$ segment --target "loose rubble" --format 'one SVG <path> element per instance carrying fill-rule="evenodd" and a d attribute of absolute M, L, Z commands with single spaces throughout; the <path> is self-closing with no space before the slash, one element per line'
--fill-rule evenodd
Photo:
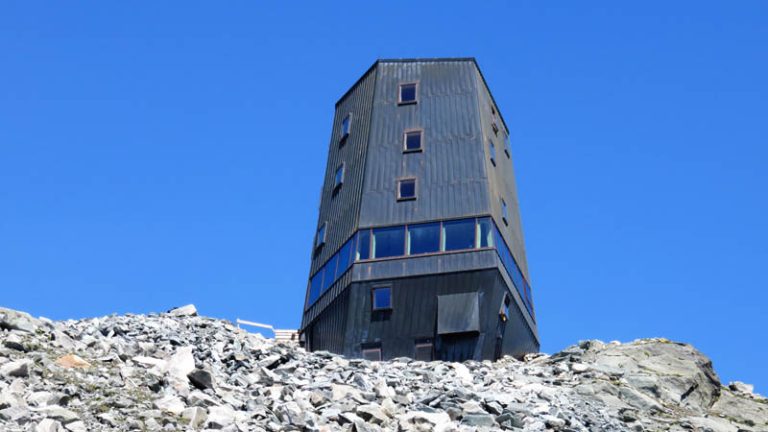
<path fill-rule="evenodd" d="M 370 362 L 321 352 L 309 353 L 294 345 L 279 343 L 239 329 L 225 321 L 198 316 L 196 308 L 191 305 L 161 314 L 112 316 L 74 321 L 52 322 L 0 307 L 0 430 L 11 432 L 146 431 L 392 431 L 698 431 L 731 432 L 768 430 L 768 399 L 754 393 L 752 386 L 738 382 L 722 386 L 709 360 L 691 346 L 662 339 L 644 339 L 625 344 L 584 341 L 554 355 L 532 354 L 519 361 L 509 357 L 496 361 L 455 363 L 414 361 L 406 358 L 383 362 Z"/>

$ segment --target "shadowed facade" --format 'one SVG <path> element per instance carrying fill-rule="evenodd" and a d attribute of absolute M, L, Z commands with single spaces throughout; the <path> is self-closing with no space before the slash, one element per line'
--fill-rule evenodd
<path fill-rule="evenodd" d="M 519 356 L 540 349 L 525 253 L 508 129 L 474 59 L 379 60 L 337 101 L 301 328 L 303 342 L 308 350 L 323 350 L 376 360 L 406 356 L 423 360 L 495 359 L 503 355 Z"/>

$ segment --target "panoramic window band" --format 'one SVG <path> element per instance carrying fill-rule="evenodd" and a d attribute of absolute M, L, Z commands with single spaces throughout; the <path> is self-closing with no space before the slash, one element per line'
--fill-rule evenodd
<path fill-rule="evenodd" d="M 368 262 L 381 259 L 396 258 L 482 249 L 495 249 L 507 273 L 512 281 L 530 316 L 535 320 L 535 316 L 531 299 L 531 288 L 524 276 L 495 223 L 489 216 L 404 225 L 363 229 L 356 232 L 309 280 L 309 292 L 306 307 L 313 305 L 355 262 Z"/>

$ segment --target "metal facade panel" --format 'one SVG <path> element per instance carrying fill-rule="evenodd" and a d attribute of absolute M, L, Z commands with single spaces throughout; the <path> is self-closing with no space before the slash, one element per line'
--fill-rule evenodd
<path fill-rule="evenodd" d="M 480 332 L 479 313 L 479 304 L 477 291 L 472 293 L 468 293 L 445 295 L 438 296 L 437 331 L 437 335 L 442 335 L 455 333 L 476 332 Z"/>
<path fill-rule="evenodd" d="M 372 68 L 367 74 L 336 107 L 319 209 L 318 226 L 327 221 L 327 241 L 318 254 L 313 253 L 310 275 L 322 266 L 343 244 L 356 230 L 362 192 L 366 154 L 370 124 L 376 71 Z M 351 131 L 343 144 L 340 143 L 341 131 L 341 124 L 345 116 L 351 113 Z M 334 181 L 336 168 L 344 162 L 344 183 L 334 194 Z"/>
<path fill-rule="evenodd" d="M 491 128 L 491 95 L 473 59 L 383 61 L 376 62 L 337 103 L 320 204 L 318 224 L 328 221 L 326 244 L 312 257 L 311 275 L 324 264 L 358 228 L 491 214 L 527 279 L 529 279 L 512 162 L 504 153 L 503 136 L 507 130 L 497 106 L 499 133 L 495 140 L 497 165 L 490 165 L 486 138 L 496 137 Z M 539 349 L 536 323 L 524 312 L 523 302 L 493 249 L 356 263 L 312 305 L 303 312 L 302 328 L 314 342 L 310 350 L 324 349 L 356 357 L 361 356 L 360 343 L 383 342 L 385 358 L 413 355 L 414 338 L 436 337 L 438 296 L 474 292 L 479 300 L 479 334 L 474 347 L 477 358 L 493 358 L 500 351 L 517 356 Z M 372 313 L 370 306 L 372 286 L 383 283 L 393 284 L 395 308 L 389 314 Z M 417 200 L 397 202 L 396 180 L 405 177 L 417 178 Z M 423 152 L 403 153 L 403 135 L 406 129 L 423 129 Z M 398 83 L 419 82 L 419 101 L 413 105 L 398 105 Z M 502 328 L 503 344 L 499 345 L 498 311 L 507 292 L 515 299 L 510 319 Z M 352 130 L 344 145 L 339 145 L 341 122 L 348 113 L 352 113 Z M 335 169 L 342 161 L 345 166 L 345 180 L 338 194 L 333 194 Z M 503 225 L 499 196 L 506 196 L 509 226 Z"/>
<path fill-rule="evenodd" d="M 474 63 L 470 61 L 443 62 L 379 63 L 372 120 L 363 197 L 359 223 L 363 227 L 387 224 L 395 224 L 488 213 L 488 195 L 482 155 L 479 151 L 482 133 L 478 122 L 475 71 Z M 403 153 L 403 135 L 406 129 L 423 128 L 424 151 L 415 153 Z M 417 183 L 417 199 L 412 201 L 397 201 L 396 179 L 415 176 Z M 410 105 L 398 105 L 398 85 L 404 82 L 418 82 L 418 103 Z"/>
<path fill-rule="evenodd" d="M 478 358 L 493 359 L 499 323 L 499 310 L 507 290 L 498 268 L 493 269 L 352 283 L 344 292 L 347 315 L 343 349 L 334 351 L 352 357 L 361 357 L 361 344 L 381 343 L 385 359 L 405 356 L 414 357 L 416 341 L 437 338 L 438 296 L 466 293 L 476 293 L 479 306 Z M 511 317 L 505 324 L 502 354 L 538 352 L 538 342 L 526 325 L 520 309 L 513 304 L 510 310 Z M 386 284 L 392 287 L 392 311 L 384 313 L 377 313 L 371 309 L 371 289 Z M 318 316 L 313 324 L 326 320 L 337 320 L 328 309 Z M 331 346 L 312 345 L 313 350 L 325 349 L 333 351 Z"/>
<path fill-rule="evenodd" d="M 499 108 L 495 105 L 478 69 L 476 75 L 478 86 L 478 110 L 483 131 L 484 139 L 485 164 L 488 175 L 491 207 L 491 213 L 526 279 L 530 282 L 527 264 L 519 205 L 511 149 L 509 158 L 505 153 L 504 146 L 508 133 L 501 119 Z M 504 198 L 508 209 L 507 225 L 503 222 L 500 198 Z M 489 142 L 493 142 L 496 149 L 496 165 L 490 161 Z M 492 123 L 494 116 L 497 120 L 498 132 L 493 132 Z M 493 115 L 492 106 L 498 114 Z"/>
<path fill-rule="evenodd" d="M 492 268 L 498 266 L 497 253 L 493 250 L 473 251 L 415 257 L 367 262 L 355 264 L 352 273 L 352 280 L 356 281 L 398 278 L 402 277 L 475 270 L 485 268 Z"/>

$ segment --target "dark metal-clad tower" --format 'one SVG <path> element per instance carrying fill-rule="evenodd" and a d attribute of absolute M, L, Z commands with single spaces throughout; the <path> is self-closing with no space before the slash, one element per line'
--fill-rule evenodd
<path fill-rule="evenodd" d="M 328 157 L 301 329 L 308 350 L 326 350 L 354 357 L 385 359 L 404 356 L 424 360 L 496 359 L 504 355 L 520 356 L 540 349 L 529 278 L 507 127 L 474 58 L 451 59 L 378 60 L 337 103 Z"/>

